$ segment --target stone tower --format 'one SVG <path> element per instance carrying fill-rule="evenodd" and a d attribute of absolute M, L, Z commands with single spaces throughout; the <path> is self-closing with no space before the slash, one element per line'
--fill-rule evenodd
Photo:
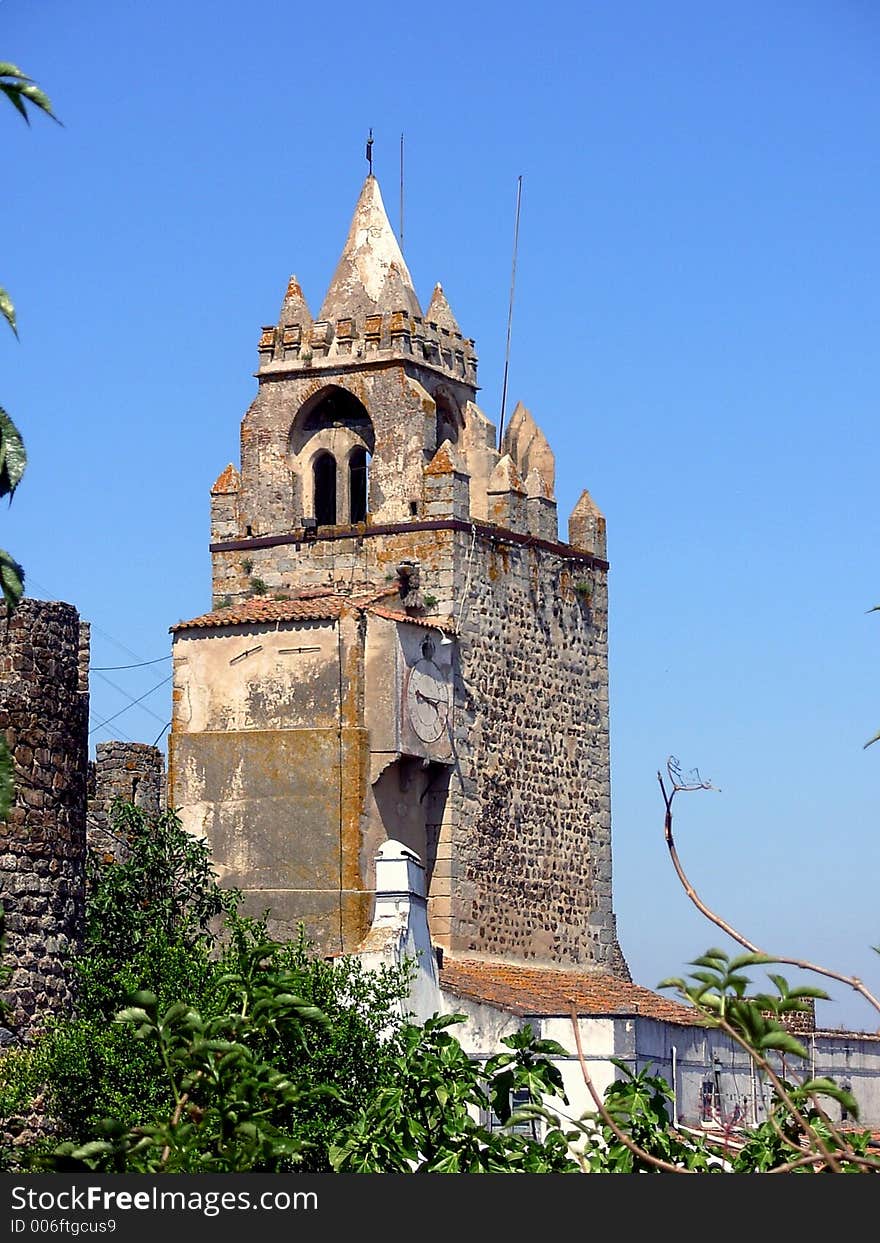
<path fill-rule="evenodd" d="M 326 952 L 355 948 L 369 926 L 376 851 L 388 837 L 410 846 L 426 863 L 431 936 L 449 952 L 598 968 L 628 977 L 612 913 L 607 666 L 607 570 L 604 519 L 585 491 L 570 519 L 567 543 L 558 538 L 552 450 L 526 407 L 516 406 L 499 449 L 496 428 L 478 406 L 474 340 L 464 337 L 439 283 L 424 313 L 385 211 L 377 181 L 370 175 L 362 188 L 341 258 L 316 318 L 292 276 L 276 323 L 261 330 L 256 396 L 241 425 L 241 471 L 229 464 L 211 489 L 212 610 L 174 627 L 173 725 L 169 741 L 169 800 L 193 832 L 208 836 L 222 878 L 244 890 L 253 912 L 269 909 L 273 932 L 290 936 L 301 919 Z"/>
<path fill-rule="evenodd" d="M 0 605 L 0 727 L 14 759 L 14 799 L 7 819 L 0 822 L 0 892 L 9 938 L 8 959 L 13 971 L 0 998 L 9 1006 L 9 1021 L 17 1038 L 26 1037 L 42 1027 L 53 1014 L 69 1012 L 74 1002 L 71 963 L 81 948 L 84 929 L 89 630 L 71 604 L 26 599 L 9 615 L 5 605 Z"/>

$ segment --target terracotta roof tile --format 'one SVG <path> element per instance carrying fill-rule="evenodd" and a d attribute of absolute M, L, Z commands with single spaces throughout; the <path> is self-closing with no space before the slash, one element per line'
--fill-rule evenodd
<path fill-rule="evenodd" d="M 170 628 L 172 633 L 194 628 L 215 628 L 241 624 L 280 621 L 309 620 L 327 620 L 339 618 L 343 602 L 343 597 L 332 596 L 302 600 L 278 601 L 261 597 L 251 599 L 225 609 L 219 609 L 192 619 L 180 622 Z"/>
<path fill-rule="evenodd" d="M 363 609 L 389 594 L 389 588 L 383 586 L 360 595 L 340 594 L 328 588 L 314 588 L 301 591 L 293 599 L 279 600 L 260 596 L 180 622 L 170 628 L 172 634 L 186 629 L 217 628 L 235 625 L 284 621 L 336 620 L 345 608 Z"/>
<path fill-rule="evenodd" d="M 689 1025 L 700 1024 L 701 1018 L 694 1010 L 642 987 L 604 973 L 528 966 L 498 961 L 450 958 L 446 955 L 440 974 L 440 987 L 455 996 L 492 1005 L 519 1015 L 568 1015 L 573 1003 L 581 1015 L 608 1016 L 622 1013 L 642 1015 L 663 1021 Z"/>
<path fill-rule="evenodd" d="M 455 634 L 453 619 L 411 615 L 402 610 L 389 608 L 378 604 L 371 604 L 366 606 L 365 611 L 372 615 L 388 620 L 403 622 L 430 628 L 448 634 Z"/>

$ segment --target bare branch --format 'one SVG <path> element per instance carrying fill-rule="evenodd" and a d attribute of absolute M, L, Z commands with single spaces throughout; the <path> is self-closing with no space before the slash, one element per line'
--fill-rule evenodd
<path fill-rule="evenodd" d="M 678 878 L 690 900 L 705 917 L 750 952 L 761 955 L 776 963 L 793 966 L 849 986 L 866 999 L 880 1013 L 880 1001 L 864 984 L 858 977 L 847 975 L 807 960 L 768 953 L 753 943 L 703 902 L 690 882 L 683 868 L 674 842 L 672 805 L 676 793 L 718 788 L 701 780 L 696 769 L 696 780 L 682 781 L 679 763 L 673 756 L 667 762 L 667 770 L 670 787 L 669 791 L 659 770 L 657 776 L 665 806 L 664 830 L 668 851 Z"/>
<path fill-rule="evenodd" d="M 742 1037 L 738 1031 L 723 1017 L 715 1018 L 716 1025 L 732 1038 L 731 1039 L 747 1052 L 752 1059 L 764 1072 L 770 1080 L 778 1097 L 800 1129 L 806 1140 L 813 1148 L 817 1148 L 832 1170 L 836 1173 L 840 1173 L 840 1167 L 834 1156 L 826 1146 L 822 1138 L 802 1114 L 768 1061 Z"/>
<path fill-rule="evenodd" d="M 591 1078 L 583 1052 L 576 1007 L 572 1006 L 570 1011 L 578 1060 L 585 1083 L 600 1115 L 605 1123 L 623 1145 L 637 1157 L 658 1169 L 677 1174 L 694 1174 L 696 1171 L 674 1165 L 655 1157 L 638 1146 L 617 1124 L 608 1111 Z"/>

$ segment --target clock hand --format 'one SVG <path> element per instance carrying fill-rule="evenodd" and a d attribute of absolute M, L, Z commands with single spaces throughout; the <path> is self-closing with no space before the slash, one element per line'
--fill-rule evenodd
<path fill-rule="evenodd" d="M 421 699 L 428 703 L 432 704 L 433 706 L 438 707 L 446 701 L 442 698 L 434 698 L 427 696 L 416 688 L 415 692 L 416 698 Z"/>

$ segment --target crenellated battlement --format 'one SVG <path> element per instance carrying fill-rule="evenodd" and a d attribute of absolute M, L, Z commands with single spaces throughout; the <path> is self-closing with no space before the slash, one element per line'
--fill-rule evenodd
<path fill-rule="evenodd" d="M 346 366 L 356 366 L 360 360 L 366 365 L 385 360 L 411 360 L 477 388 L 477 359 L 474 340 L 437 323 L 404 310 L 346 317 L 335 320 L 303 320 L 262 327 L 258 348 L 259 358 L 258 378 L 318 370 L 344 360 Z"/>

